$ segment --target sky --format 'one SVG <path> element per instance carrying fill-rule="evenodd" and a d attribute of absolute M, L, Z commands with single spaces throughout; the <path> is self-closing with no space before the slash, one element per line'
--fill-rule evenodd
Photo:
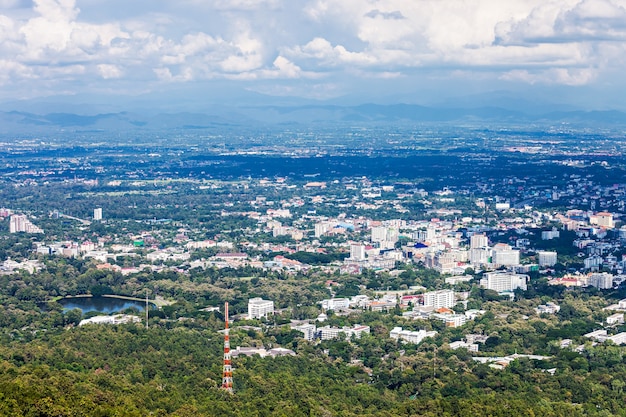
<path fill-rule="evenodd" d="M 479 95 L 497 91 L 512 91 L 529 98 L 546 98 L 604 109 L 620 107 L 626 88 L 626 0 L 210 0 L 0 0 L 0 100 L 5 101 L 61 96 L 108 96 L 131 97 L 177 91 L 177 99 L 200 95 L 215 99 L 228 96 L 245 98 L 244 92 L 301 99 L 324 100 L 351 97 L 354 101 L 430 103 L 463 95 Z"/>

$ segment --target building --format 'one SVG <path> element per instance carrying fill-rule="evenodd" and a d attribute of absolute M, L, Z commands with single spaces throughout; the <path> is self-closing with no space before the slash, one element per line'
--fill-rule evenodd
<path fill-rule="evenodd" d="M 348 310 L 350 305 L 350 300 L 347 298 L 334 298 L 330 299 L 326 299 L 321 301 L 322 310 L 326 311 L 329 310 L 334 310 L 339 311 Z"/>
<path fill-rule="evenodd" d="M 555 314 L 560 311 L 560 306 L 552 302 L 549 302 L 544 305 L 540 305 L 536 308 L 537 314 Z"/>
<path fill-rule="evenodd" d="M 321 340 L 328 340 L 338 338 L 341 334 L 345 335 L 345 340 L 350 340 L 353 336 L 358 339 L 361 338 L 362 334 L 365 333 L 370 334 L 370 326 L 360 325 L 357 324 L 352 327 L 344 327 L 340 328 L 327 326 L 322 327 L 318 329 L 318 334 Z"/>
<path fill-rule="evenodd" d="M 542 231 L 542 240 L 548 240 L 557 239 L 560 237 L 560 233 L 558 230 L 554 229 L 550 231 Z"/>
<path fill-rule="evenodd" d="M 626 344 L 626 332 L 622 332 L 615 335 L 608 337 L 608 340 L 611 340 L 614 344 L 619 345 Z"/>
<path fill-rule="evenodd" d="M 464 282 L 470 282 L 473 278 L 473 276 L 469 275 L 465 275 L 461 276 L 457 276 L 449 277 L 445 278 L 445 283 L 451 285 L 455 285 Z"/>
<path fill-rule="evenodd" d="M 450 342 L 449 345 L 450 349 L 455 350 L 460 348 L 464 348 L 471 352 L 478 352 L 479 348 L 478 344 L 474 343 L 470 344 L 465 341 L 457 341 L 453 342 Z"/>
<path fill-rule="evenodd" d="M 496 244 L 493 248 L 493 252 L 492 263 L 498 265 L 510 266 L 519 264 L 520 256 L 520 252 L 517 250 L 513 250 L 510 245 L 504 244 Z"/>
<path fill-rule="evenodd" d="M 455 254 L 451 252 L 440 252 L 436 254 L 433 260 L 433 265 L 434 269 L 443 274 L 450 273 L 456 268 L 457 264 Z"/>
<path fill-rule="evenodd" d="M 471 264 L 476 265 L 486 264 L 489 262 L 490 250 L 487 248 L 471 248 L 469 254 L 469 259 Z"/>
<path fill-rule="evenodd" d="M 324 235 L 331 230 L 334 226 L 335 225 L 331 222 L 325 221 L 324 222 L 316 223 L 315 226 L 315 237 L 318 238 Z"/>
<path fill-rule="evenodd" d="M 366 259 L 365 254 L 365 246 L 363 245 L 354 244 L 350 246 L 350 259 L 356 261 L 361 261 Z"/>
<path fill-rule="evenodd" d="M 589 221 L 590 225 L 596 225 L 605 228 L 609 229 L 614 227 L 614 222 L 612 213 L 604 212 L 599 212 L 594 215 L 590 216 Z"/>
<path fill-rule="evenodd" d="M 377 226 L 371 228 L 371 241 L 378 244 L 379 248 L 388 249 L 394 248 L 395 244 L 399 238 L 399 232 L 397 227 Z"/>
<path fill-rule="evenodd" d="M 388 311 L 396 307 L 397 303 L 395 299 L 393 300 L 388 300 L 382 299 L 384 300 L 374 300 L 370 302 L 369 301 L 368 307 L 371 311 L 376 312 Z"/>
<path fill-rule="evenodd" d="M 540 266 L 552 266 L 556 265 L 557 261 L 557 252 L 547 251 L 539 251 L 538 254 L 538 262 Z"/>
<path fill-rule="evenodd" d="M 435 310 L 441 308 L 452 308 L 455 304 L 455 296 L 453 290 L 438 290 L 424 293 L 423 297 L 424 301 L 424 306 L 432 306 Z"/>
<path fill-rule="evenodd" d="M 590 270 L 598 270 L 602 264 L 603 263 L 603 259 L 602 257 L 598 255 L 594 255 L 584 259 L 583 261 L 584 265 L 584 268 Z"/>
<path fill-rule="evenodd" d="M 95 210 L 94 208 L 93 219 L 96 221 L 102 220 L 102 208 L 96 208 Z"/>
<path fill-rule="evenodd" d="M 613 286 L 613 275 L 609 273 L 604 272 L 602 273 L 595 273 L 591 274 L 588 278 L 588 285 L 595 287 L 599 289 L 611 289 Z"/>
<path fill-rule="evenodd" d="M 141 322 L 141 318 L 133 315 L 118 314 L 111 316 L 105 316 L 103 315 L 99 316 L 95 316 L 88 319 L 84 319 L 79 322 L 79 327 L 88 324 L 116 324 L 137 323 Z"/>
<path fill-rule="evenodd" d="M 607 317 L 606 321 L 608 325 L 621 324 L 625 323 L 624 322 L 624 314 L 622 313 L 616 313 Z"/>
<path fill-rule="evenodd" d="M 274 301 L 264 300 L 260 297 L 256 297 L 249 300 L 248 305 L 248 318 L 251 319 L 266 317 L 270 314 L 274 314 Z"/>
<path fill-rule="evenodd" d="M 492 272 L 490 273 L 485 273 L 483 278 L 480 280 L 480 284 L 483 288 L 496 291 L 500 293 L 505 292 L 512 292 L 517 289 L 527 290 L 527 283 L 529 279 L 528 275 L 518 274 L 503 272 Z"/>
<path fill-rule="evenodd" d="M 297 354 L 295 352 L 289 349 L 281 348 L 275 348 L 268 350 L 263 347 L 242 347 L 238 346 L 231 351 L 231 356 L 234 358 L 241 356 L 251 356 L 258 355 L 261 357 L 265 357 L 290 356 L 294 356 Z"/>
<path fill-rule="evenodd" d="M 459 327 L 463 325 L 467 322 L 468 318 L 466 315 L 462 314 L 437 313 L 436 313 L 435 313 L 430 317 L 442 321 L 445 323 L 446 327 Z"/>
<path fill-rule="evenodd" d="M 400 327 L 396 327 L 390 331 L 390 338 L 396 340 L 401 340 L 408 343 L 417 344 L 421 343 L 425 338 L 430 337 L 434 337 L 437 333 L 436 331 L 432 331 L 420 330 L 416 331 L 404 330 Z"/>
<path fill-rule="evenodd" d="M 470 238 L 470 249 L 476 249 L 488 247 L 488 239 L 486 235 L 484 234 L 473 234 Z"/>
<path fill-rule="evenodd" d="M 303 337 L 305 340 L 312 341 L 315 339 L 317 332 L 316 326 L 312 324 L 303 324 L 292 327 L 292 329 L 303 333 Z"/>
<path fill-rule="evenodd" d="M 18 233 L 22 232 L 27 233 L 43 233 L 42 229 L 36 226 L 29 221 L 26 215 L 14 214 L 10 216 L 9 229 L 10 233 Z"/>
<path fill-rule="evenodd" d="M 603 342 L 608 338 L 606 329 L 602 329 L 594 331 L 593 331 L 584 335 L 583 336 L 583 337 L 593 339 L 600 342 Z"/>

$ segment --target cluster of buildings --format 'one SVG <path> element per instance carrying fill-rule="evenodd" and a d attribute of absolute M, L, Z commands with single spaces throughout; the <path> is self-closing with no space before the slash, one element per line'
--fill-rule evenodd
<path fill-rule="evenodd" d="M 551 285 L 562 285 L 568 287 L 593 287 L 604 290 L 613 288 L 619 285 L 626 280 L 626 275 L 623 274 L 617 275 L 607 272 L 591 272 L 584 274 L 577 273 L 575 274 L 567 274 L 561 277 L 552 278 L 547 282 Z"/>
<path fill-rule="evenodd" d="M 42 229 L 34 224 L 29 220 L 28 216 L 21 214 L 11 214 L 9 218 L 9 233 L 18 233 L 41 234 L 45 233 Z"/>
<path fill-rule="evenodd" d="M 300 324 L 294 323 L 291 328 L 302 333 L 305 340 L 312 341 L 317 339 L 322 340 L 328 340 L 342 338 L 345 340 L 350 340 L 353 338 L 359 339 L 364 334 L 370 334 L 370 327 L 365 325 L 356 324 L 351 327 L 346 326 L 342 327 L 332 327 L 328 325 L 322 327 L 318 327 L 314 324 L 308 323 Z"/>

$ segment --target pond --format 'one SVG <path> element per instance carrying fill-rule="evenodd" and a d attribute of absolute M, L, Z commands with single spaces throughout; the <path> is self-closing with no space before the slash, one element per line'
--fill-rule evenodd
<path fill-rule="evenodd" d="M 144 311 L 145 306 L 145 302 L 106 297 L 78 297 L 74 298 L 64 298 L 58 301 L 63 307 L 64 312 L 74 309 L 80 309 L 84 313 L 90 312 L 94 311 L 107 314 L 116 313 L 124 310 L 133 307 L 140 311 Z"/>

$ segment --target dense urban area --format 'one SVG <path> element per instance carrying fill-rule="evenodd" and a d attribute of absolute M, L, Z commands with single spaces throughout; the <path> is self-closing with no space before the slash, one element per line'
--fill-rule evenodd
<path fill-rule="evenodd" d="M 486 127 L 426 125 L 408 127 L 345 126 L 234 131 L 224 128 L 135 133 L 132 138 L 95 131 L 67 131 L 43 137 L 2 137 L 0 149 L 0 415 L 21 416 L 545 416 L 626 416 L 626 153 L 624 132 L 569 125 Z M 233 390 L 223 389 L 225 333 L 229 336 Z M 229 304 L 229 330 L 225 331 L 224 303 Z"/>

